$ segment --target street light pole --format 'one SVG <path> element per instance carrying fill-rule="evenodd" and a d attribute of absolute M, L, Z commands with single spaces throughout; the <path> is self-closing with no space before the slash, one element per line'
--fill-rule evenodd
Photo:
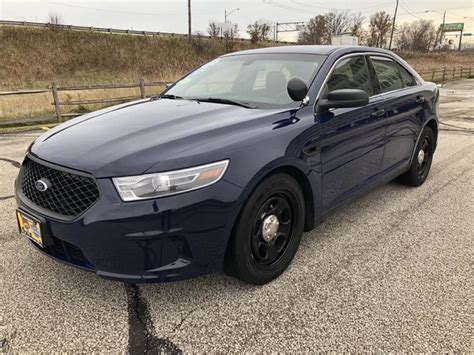
<path fill-rule="evenodd" d="M 240 8 L 236 8 L 230 11 L 225 10 L 225 19 L 224 23 L 227 23 L 227 17 L 231 15 L 233 13 L 240 10 Z"/>
<path fill-rule="evenodd" d="M 391 50 L 393 37 L 394 33 L 395 27 L 396 18 L 399 4 L 399 0 L 396 0 L 396 4 L 395 11 L 394 13 L 392 26 L 390 39 L 389 44 L 389 48 L 387 49 Z"/>

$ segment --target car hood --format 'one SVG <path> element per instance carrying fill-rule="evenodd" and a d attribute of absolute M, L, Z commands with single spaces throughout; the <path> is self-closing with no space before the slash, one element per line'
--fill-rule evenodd
<path fill-rule="evenodd" d="M 248 109 L 237 106 L 182 100 L 159 99 L 161 100 L 144 100 L 114 107 L 92 113 L 70 121 L 57 127 L 38 138 L 30 149 L 31 153 L 44 160 L 67 167 L 91 173 L 98 177 L 104 177 L 134 175 L 167 169 L 176 169 L 208 162 L 204 159 L 227 159 L 227 154 L 223 148 L 243 136 L 257 134 L 258 126 L 263 123 L 258 118 L 271 115 L 271 110 Z M 212 150 L 214 155 L 205 154 Z"/>

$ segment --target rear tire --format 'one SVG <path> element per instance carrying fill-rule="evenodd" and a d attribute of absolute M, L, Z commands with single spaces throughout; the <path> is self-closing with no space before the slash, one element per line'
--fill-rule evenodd
<path fill-rule="evenodd" d="M 304 198 L 302 191 L 298 183 L 290 176 L 286 174 L 276 174 L 266 179 L 260 183 L 247 200 L 237 221 L 228 247 L 224 268 L 225 272 L 245 282 L 258 285 L 268 283 L 283 273 L 292 261 L 298 249 L 303 231 L 305 217 Z"/>
<path fill-rule="evenodd" d="M 416 187 L 422 185 L 425 181 L 429 173 L 432 162 L 435 144 L 435 138 L 433 130 L 429 127 L 425 127 L 421 135 L 415 151 L 415 154 L 409 170 L 400 176 L 397 180 L 404 185 Z"/>

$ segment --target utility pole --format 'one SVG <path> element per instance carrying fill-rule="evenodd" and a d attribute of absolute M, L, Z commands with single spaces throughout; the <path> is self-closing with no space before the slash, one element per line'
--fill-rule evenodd
<path fill-rule="evenodd" d="M 391 34 L 389 44 L 389 48 L 387 49 L 391 50 L 393 37 L 395 28 L 396 18 L 399 4 L 399 0 L 396 0 L 396 5 L 394 14 L 393 19 Z"/>
<path fill-rule="evenodd" d="M 190 42 L 191 38 L 191 0 L 188 0 L 188 39 Z"/>
<path fill-rule="evenodd" d="M 458 51 L 461 51 L 462 40 L 463 34 L 463 30 L 460 31 L 460 35 L 459 42 Z"/>
<path fill-rule="evenodd" d="M 443 22 L 441 31 L 440 36 L 440 49 L 441 49 L 443 41 L 444 30 L 445 24 L 446 11 L 445 9 L 443 16 Z"/>

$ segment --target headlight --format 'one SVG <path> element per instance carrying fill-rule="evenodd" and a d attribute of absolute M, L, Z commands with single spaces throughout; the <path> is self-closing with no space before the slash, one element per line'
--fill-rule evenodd
<path fill-rule="evenodd" d="M 113 178 L 113 182 L 123 201 L 131 201 L 166 196 L 198 189 L 215 183 L 221 179 L 227 168 L 229 160 L 218 162 L 201 166 L 175 171 L 134 176 Z"/>

